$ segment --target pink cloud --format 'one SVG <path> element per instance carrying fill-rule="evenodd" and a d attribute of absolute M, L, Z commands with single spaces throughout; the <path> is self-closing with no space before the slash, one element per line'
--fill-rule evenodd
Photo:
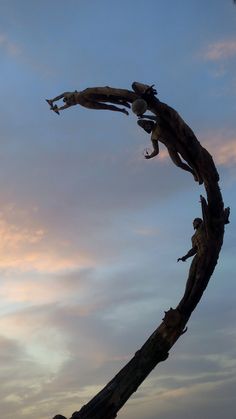
<path fill-rule="evenodd" d="M 50 249 L 50 246 L 45 246 L 45 249 L 40 249 L 32 251 L 28 250 L 20 249 L 16 252 L 11 251 L 10 253 L 6 252 L 0 252 L 2 258 L 0 261 L 0 268 L 5 270 L 25 272 L 34 271 L 44 273 L 54 273 L 62 271 L 72 270 L 84 267 L 91 265 L 91 258 L 81 252 L 74 253 L 70 256 L 65 254 L 63 256 L 63 249 Z"/>
<path fill-rule="evenodd" d="M 20 55 L 22 51 L 21 50 L 20 46 L 16 43 L 12 42 L 7 36 L 7 35 L 2 33 L 1 35 L 0 33 L 0 46 L 1 46 L 11 55 L 16 56 Z"/>
<path fill-rule="evenodd" d="M 236 139 L 231 139 L 233 140 L 229 141 L 225 144 L 221 144 L 217 151 L 216 157 L 219 164 L 225 166 L 232 166 L 236 164 Z"/>
<path fill-rule="evenodd" d="M 0 233 L 1 237 L 0 246 L 0 268 L 9 271 L 16 271 L 21 272 L 34 271 L 48 273 L 77 269 L 88 266 L 94 266 L 94 261 L 90 256 L 81 249 L 76 249 L 72 248 L 72 244 L 58 239 L 37 222 L 33 220 L 30 220 L 31 214 L 23 212 L 11 207 L 7 207 L 4 211 L 0 212 Z M 12 221 L 12 210 L 14 214 L 15 222 Z"/>
<path fill-rule="evenodd" d="M 230 58 L 236 56 L 236 40 L 229 40 L 227 41 L 221 41 L 208 45 L 207 49 L 205 51 L 204 55 L 205 59 L 212 61 L 216 61 L 225 59 Z"/>
<path fill-rule="evenodd" d="M 228 136 L 222 133 L 221 135 L 217 134 L 216 135 L 212 134 L 206 136 L 206 140 L 204 144 L 203 144 L 212 155 L 215 162 L 218 165 L 226 167 L 232 167 L 236 165 L 236 137 L 232 135 L 233 136 Z"/>
<path fill-rule="evenodd" d="M 70 280 L 60 280 L 60 276 L 56 277 L 52 276 L 46 278 L 42 277 L 35 279 L 15 278 L 5 278 L 0 287 L 0 295 L 3 301 L 8 302 L 12 302 L 36 304 L 48 304 L 53 302 L 64 301 L 74 296 L 75 291 L 81 296 L 86 297 L 87 293 L 86 283 L 81 280 L 79 270 L 77 280 L 71 286 Z M 81 316 L 85 315 L 84 309 L 88 309 L 87 305 L 85 308 L 81 307 Z"/>

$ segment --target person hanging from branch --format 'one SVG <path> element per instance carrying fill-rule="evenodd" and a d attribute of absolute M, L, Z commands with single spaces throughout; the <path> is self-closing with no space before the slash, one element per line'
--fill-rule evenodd
<path fill-rule="evenodd" d="M 140 118 L 137 122 L 139 126 L 143 129 L 149 134 L 151 134 L 151 139 L 153 150 L 150 155 L 147 150 L 144 158 L 151 159 L 159 154 L 159 141 L 163 143 L 166 147 L 168 151 L 170 157 L 174 164 L 182 169 L 191 173 L 196 181 L 202 185 L 203 181 L 199 173 L 196 168 L 187 164 L 182 161 L 179 154 L 189 163 L 189 157 L 184 149 L 169 132 L 162 127 L 160 119 L 156 116 L 152 115 L 145 115 L 147 107 L 144 100 L 141 98 L 132 103 L 132 111 Z"/>
<path fill-rule="evenodd" d="M 59 116 L 60 112 L 59 111 L 69 108 L 72 106 L 79 105 L 91 109 L 104 110 L 108 110 L 120 112 L 129 115 L 128 111 L 124 108 L 120 108 L 112 104 L 123 106 L 130 109 L 130 104 L 126 101 L 122 95 L 122 89 L 117 89 L 116 88 L 117 92 L 106 85 L 105 87 L 88 88 L 82 91 L 64 92 L 57 96 L 52 99 L 46 99 L 46 100 L 50 107 L 50 109 L 57 113 Z M 53 103 L 62 100 L 65 104 L 59 107 Z"/>
<path fill-rule="evenodd" d="M 177 259 L 177 262 L 181 261 L 184 262 L 190 257 L 195 256 L 191 264 L 187 281 L 184 295 L 177 308 L 177 309 L 181 311 L 186 302 L 191 300 L 192 296 L 197 295 L 200 290 L 201 294 L 203 290 L 203 284 L 199 284 L 199 279 L 201 276 L 202 271 L 205 271 L 205 260 L 209 252 L 209 246 L 212 246 L 212 240 L 214 243 L 214 239 L 212 239 L 212 234 L 211 217 L 209 211 L 209 207 L 207 201 L 201 194 L 200 199 L 202 210 L 202 214 L 203 218 L 195 218 L 193 221 L 193 227 L 195 232 L 191 239 L 192 243 L 192 248 L 183 256 Z M 223 209 L 222 217 L 224 224 L 229 224 L 230 209 L 229 207 Z"/>
<path fill-rule="evenodd" d="M 179 311 L 182 307 L 191 296 L 194 289 L 196 294 L 196 288 L 198 280 L 198 276 L 197 272 L 201 267 L 201 260 L 207 253 L 207 233 L 205 223 L 201 218 L 195 218 L 193 221 L 193 227 L 195 232 L 191 239 L 192 243 L 192 248 L 183 256 L 177 259 L 177 262 L 181 261 L 184 262 L 190 257 L 195 256 L 191 264 L 188 279 L 186 285 L 184 296 L 178 306 Z"/>

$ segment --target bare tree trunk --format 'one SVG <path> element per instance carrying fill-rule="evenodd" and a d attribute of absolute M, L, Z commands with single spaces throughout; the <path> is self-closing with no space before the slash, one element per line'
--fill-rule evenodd
<path fill-rule="evenodd" d="M 160 117 L 166 128 L 176 139 L 189 157 L 190 161 L 198 170 L 204 182 L 207 198 L 201 198 L 203 217 L 207 233 L 205 252 L 198 258 L 196 271 L 195 286 L 189 298 L 181 304 L 181 311 L 178 304 L 176 309 L 168 309 L 162 322 L 135 355 L 109 383 L 89 402 L 78 411 L 73 413 L 71 419 L 112 419 L 116 417 L 117 413 L 157 364 L 167 359 L 169 350 L 186 330 L 185 327 L 193 311 L 199 302 L 217 263 L 223 240 L 224 226 L 228 221 L 228 209 L 225 210 L 218 182 L 219 177 L 211 155 L 203 148 L 190 128 L 173 108 L 161 102 L 152 94 L 145 94 L 145 99 L 148 105 L 148 109 Z M 140 94 L 140 90 L 133 85 L 135 92 L 122 89 L 110 89 L 112 96 L 122 96 L 124 100 L 132 103 Z M 100 94 L 104 93 L 101 88 Z M 95 88 L 97 93 L 99 88 Z"/>

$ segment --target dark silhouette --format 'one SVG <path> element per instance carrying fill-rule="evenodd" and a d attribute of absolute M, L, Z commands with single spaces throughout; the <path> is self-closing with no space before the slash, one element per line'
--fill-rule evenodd
<path fill-rule="evenodd" d="M 178 146 L 177 142 L 175 138 L 169 135 L 165 134 L 164 130 L 162 130 L 161 125 L 158 121 L 158 117 L 154 116 L 143 115 L 143 118 L 138 120 L 137 122 L 140 127 L 144 129 L 147 133 L 151 134 L 151 139 L 153 150 L 150 155 L 147 151 L 144 158 L 151 159 L 159 154 L 159 146 L 158 141 L 162 142 L 166 147 L 168 151 L 170 157 L 173 162 L 176 166 L 181 168 L 186 171 L 190 172 L 193 176 L 195 181 L 198 181 L 200 185 L 203 183 L 202 179 L 199 174 L 192 168 L 187 164 L 182 161 L 178 152 Z"/>
<path fill-rule="evenodd" d="M 190 267 L 189 274 L 184 295 L 178 307 L 180 309 L 190 297 L 193 290 L 196 285 L 197 287 L 197 282 L 198 278 L 197 271 L 201 262 L 201 258 L 207 250 L 206 248 L 207 244 L 207 239 L 206 232 L 203 220 L 200 218 L 195 218 L 193 221 L 193 227 L 195 230 L 195 232 L 191 239 L 192 243 L 192 248 L 188 251 L 186 255 L 177 259 L 177 262 L 181 261 L 185 262 L 189 258 L 195 255 Z"/>
<path fill-rule="evenodd" d="M 186 325 L 192 313 L 200 301 L 217 264 L 223 240 L 225 223 L 229 223 L 229 208 L 224 209 L 224 205 L 218 182 L 219 176 L 211 156 L 206 149 L 202 147 L 191 129 L 175 110 L 155 97 L 155 92 L 152 86 L 145 85 L 141 83 L 134 82 L 132 85 L 133 91 L 111 88 L 94 88 L 88 89 L 95 101 L 105 93 L 104 101 L 110 102 L 108 98 L 112 98 L 113 103 L 131 103 L 140 98 L 146 101 L 148 110 L 152 112 L 161 122 L 161 136 L 177 144 L 176 150 L 187 163 L 199 180 L 201 179 L 204 183 L 207 199 L 201 197 L 203 219 L 194 219 L 194 227 L 196 231 L 192 238 L 192 247 L 186 255 L 178 259 L 183 261 L 191 256 L 195 256 L 191 266 L 184 297 L 176 308 L 167 310 L 164 319 L 147 340 L 126 365 L 85 405 L 73 414 L 71 418 L 76 419 L 114 419 L 118 412 L 158 363 L 165 361 L 168 357 L 169 351 L 186 330 Z M 55 419 L 65 419 L 59 416 Z"/>
<path fill-rule="evenodd" d="M 121 97 L 114 96 L 111 92 L 112 89 L 107 86 L 100 88 L 88 88 L 82 91 L 65 92 L 57 96 L 52 99 L 46 99 L 47 103 L 50 105 L 50 109 L 59 114 L 59 111 L 66 109 L 72 106 L 79 105 L 90 109 L 105 110 L 109 110 L 114 111 L 121 112 L 127 115 L 130 113 L 124 108 L 119 108 L 116 106 L 105 103 L 106 102 L 112 103 L 130 108 L 130 104 L 125 100 Z M 53 103 L 62 99 L 65 105 L 59 107 Z"/>

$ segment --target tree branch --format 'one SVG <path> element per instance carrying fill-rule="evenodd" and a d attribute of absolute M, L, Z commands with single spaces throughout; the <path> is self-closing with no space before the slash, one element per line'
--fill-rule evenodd
<path fill-rule="evenodd" d="M 201 146 L 194 133 L 175 110 L 155 97 L 152 90 L 145 91 L 144 85 L 133 83 L 133 91 L 109 88 L 112 97 L 121 97 L 126 101 L 131 103 L 141 96 L 146 100 L 149 110 L 160 118 L 164 127 L 176 140 L 176 147 L 179 154 L 186 160 L 189 165 L 197 170 L 203 180 L 206 192 L 206 198 L 201 197 L 202 212 L 206 231 L 206 241 L 203 254 L 198 257 L 195 271 L 194 286 L 188 299 L 183 301 L 177 305 L 176 309 L 171 309 L 166 312 L 162 322 L 135 355 L 107 385 L 88 403 L 72 415 L 71 419 L 112 419 L 116 417 L 117 413 L 145 379 L 157 364 L 167 359 L 169 350 L 186 330 L 185 327 L 190 317 L 200 300 L 214 270 L 217 263 L 223 241 L 224 231 L 224 226 L 228 221 L 229 209 L 224 210 L 224 206 L 218 182 L 219 176 L 211 156 L 207 150 Z M 104 88 L 95 88 L 97 93 L 104 95 Z"/>

